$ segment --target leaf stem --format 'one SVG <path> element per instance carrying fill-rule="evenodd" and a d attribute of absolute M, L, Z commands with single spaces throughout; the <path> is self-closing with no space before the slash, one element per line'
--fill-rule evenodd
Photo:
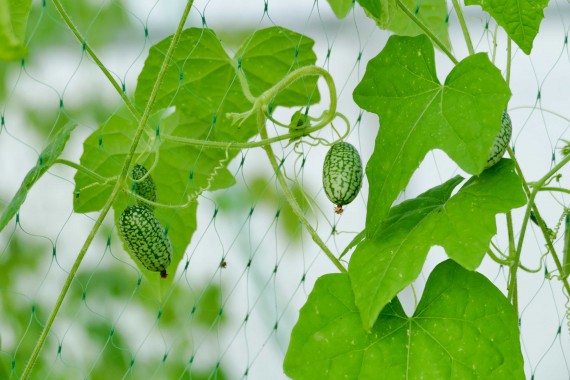
<path fill-rule="evenodd" d="M 542 187 L 537 191 L 548 191 L 561 192 L 565 193 L 570 194 L 570 189 L 568 189 L 557 187 Z"/>
<path fill-rule="evenodd" d="M 453 6 L 455 10 L 462 30 L 464 37 L 469 52 L 469 56 L 470 55 L 476 54 L 475 53 L 472 42 L 462 9 L 458 1 L 459 0 L 452 0 Z"/>
<path fill-rule="evenodd" d="M 343 273 L 347 272 L 346 268 L 341 263 L 333 254 L 322 240 L 306 218 L 303 212 L 286 182 L 276 158 L 271 145 L 265 145 L 263 147 L 272 166 L 276 177 L 283 191 L 283 193 L 292 210 L 299 219 L 311 236 L 314 242 L 322 249 L 325 254 L 338 269 Z M 265 125 L 266 118 L 262 110 L 258 110 L 257 117 L 257 122 L 260 127 L 260 134 L 263 139 L 267 139 L 267 133 Z"/>
<path fill-rule="evenodd" d="M 167 51 L 150 96 L 140 120 L 129 152 L 123 165 L 122 171 L 108 199 L 76 258 L 75 262 L 70 270 L 54 307 L 40 335 L 39 339 L 25 368 L 21 379 L 28 379 L 49 333 L 69 288 L 87 251 L 119 192 L 126 177 L 137 146 L 146 126 L 149 117 L 165 74 L 192 6 L 194 0 L 188 0 L 175 33 Z"/>
<path fill-rule="evenodd" d="M 520 264 L 521 253 L 526 230 L 530 216 L 531 210 L 534 212 L 539 226 L 545 239 L 548 250 L 550 253 L 558 271 L 562 273 L 562 266 L 551 239 L 549 231 L 535 203 L 536 196 L 542 186 L 555 174 L 570 161 L 570 156 L 566 157 L 556 165 L 533 186 L 533 190 L 531 192 L 516 159 L 514 153 L 510 147 L 507 147 L 509 154 L 515 163 L 515 167 L 522 180 L 523 186 L 528 198 L 527 208 L 524 217 L 520 235 L 511 270 L 508 287 L 508 293 L 509 299 L 512 299 L 512 295 L 517 284 L 516 272 Z M 570 295 L 570 285 L 567 278 L 560 278 L 565 289 Z"/>
<path fill-rule="evenodd" d="M 206 140 L 197 139 L 166 135 L 165 134 L 161 135 L 161 140 L 179 143 L 181 144 L 194 145 L 206 148 L 229 149 L 248 149 L 265 146 L 277 142 L 290 139 L 294 139 L 305 136 L 321 129 L 326 125 L 319 125 L 314 127 L 300 130 L 299 131 L 257 141 L 244 143 Z"/>
<path fill-rule="evenodd" d="M 59 0 L 52 0 L 53 4 L 65 23 L 82 45 L 84 49 L 89 55 L 100 69 L 123 100 L 125 104 L 137 121 L 142 117 L 121 87 L 112 75 L 98 57 L 81 34 L 67 13 Z"/>
<path fill-rule="evenodd" d="M 330 99 L 329 109 L 323 112 L 322 121 L 314 127 L 323 126 L 331 122 L 336 115 L 337 99 L 336 90 L 332 76 L 325 69 L 313 65 L 302 67 L 290 73 L 266 91 L 256 98 L 250 98 L 251 94 L 246 78 L 238 73 L 238 77 L 241 83 L 243 92 L 250 94 L 246 97 L 253 103 L 253 107 L 249 111 L 242 113 L 230 113 L 227 115 L 237 121 L 242 120 L 242 122 L 246 120 L 260 109 L 266 114 L 268 114 L 268 106 L 278 93 L 282 91 L 299 79 L 309 76 L 322 76 L 325 80 L 329 89 Z"/>
<path fill-rule="evenodd" d="M 97 182 L 101 183 L 105 183 L 109 181 L 109 179 L 105 178 L 93 171 L 81 165 L 71 161 L 64 159 L 58 159 L 54 161 L 54 164 L 61 164 L 67 166 L 68 166 L 84 173 L 96 180 Z"/>
<path fill-rule="evenodd" d="M 427 36 L 442 50 L 454 64 L 458 64 L 458 61 L 453 55 L 450 51 L 436 35 L 420 20 L 403 4 L 401 0 L 396 0 L 398 6 L 416 25 L 422 29 Z"/>
<path fill-rule="evenodd" d="M 515 241 L 514 236 L 514 230 L 513 225 L 512 212 L 508 211 L 506 215 L 507 225 L 508 235 L 509 249 L 509 253 L 508 257 L 512 260 L 515 257 L 516 249 Z"/>
<path fill-rule="evenodd" d="M 488 248 L 487 253 L 492 260 L 501 265 L 508 265 L 510 264 L 509 260 L 505 260 L 500 258 L 496 255 L 494 253 L 490 248 L 489 250 Z"/>

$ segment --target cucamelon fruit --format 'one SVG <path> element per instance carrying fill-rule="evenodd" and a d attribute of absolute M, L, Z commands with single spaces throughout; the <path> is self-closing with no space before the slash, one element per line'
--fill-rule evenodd
<path fill-rule="evenodd" d="M 343 211 L 342 206 L 349 204 L 355 199 L 362 186 L 363 171 L 362 164 L 359 153 L 353 145 L 345 142 L 337 142 L 331 146 L 325 158 L 323 166 L 323 186 L 326 194 L 330 201 L 336 205 L 335 212 L 340 215 Z"/>
<path fill-rule="evenodd" d="M 134 205 L 128 207 L 123 211 L 118 220 L 119 232 L 127 248 L 140 262 L 147 270 L 159 272 L 164 279 L 167 275 L 166 269 L 170 264 L 172 256 L 172 246 L 164 228 L 155 216 L 148 208 L 138 205 Z"/>
<path fill-rule="evenodd" d="M 144 166 L 137 164 L 132 169 L 131 175 L 133 182 L 133 190 L 136 194 L 149 201 L 156 202 L 157 200 L 157 195 L 156 186 L 151 176 L 147 175 L 148 171 Z M 137 198 L 137 205 L 146 207 L 152 211 L 155 207 L 141 199 Z"/>
<path fill-rule="evenodd" d="M 489 168 L 494 165 L 501 160 L 508 145 L 510 141 L 512 134 L 512 123 L 510 117 L 506 111 L 503 111 L 501 124 L 501 128 L 498 134 L 495 139 L 494 143 L 488 157 L 485 169 Z"/>

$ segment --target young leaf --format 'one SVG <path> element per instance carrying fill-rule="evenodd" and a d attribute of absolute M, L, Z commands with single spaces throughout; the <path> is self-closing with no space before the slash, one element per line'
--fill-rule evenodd
<path fill-rule="evenodd" d="M 308 37 L 281 27 L 272 27 L 256 31 L 244 44 L 234 56 L 243 71 L 253 95 L 257 97 L 274 85 L 292 71 L 301 67 L 311 65 L 316 62 L 316 55 L 312 49 L 315 42 Z M 295 82 L 277 96 L 274 104 L 284 106 L 296 106 L 316 103 L 321 99 L 316 84 L 318 77 L 312 76 Z"/>
<path fill-rule="evenodd" d="M 28 53 L 24 43 L 26 28 L 28 17 L 31 7 L 31 0 L 0 0 L 0 60 L 18 60 L 22 58 Z"/>
<path fill-rule="evenodd" d="M 480 5 L 482 9 L 489 13 L 501 27 L 503 27 L 509 36 L 527 55 L 531 53 L 534 39 L 538 33 L 540 24 L 544 16 L 544 10 L 550 0 L 521 0 L 515 1 L 493 0 L 465 0 L 465 5 Z"/>
<path fill-rule="evenodd" d="M 433 149 L 443 149 L 465 172 L 478 175 L 483 169 L 496 136 L 500 130 L 502 113 L 510 96 L 510 91 L 500 72 L 489 60 L 486 54 L 477 54 L 464 59 L 449 73 L 444 84 L 440 84 L 436 75 L 433 46 L 427 37 L 423 35 L 416 37 L 392 36 L 381 53 L 368 63 L 365 75 L 352 95 L 359 106 L 378 115 L 382 126 L 376 140 L 374 152 L 367 165 L 366 172 L 371 187 L 368 202 L 367 225 L 369 233 L 375 233 L 390 206 L 428 152 Z"/>
<path fill-rule="evenodd" d="M 517 316 L 512 306 L 500 291 L 486 278 L 480 274 L 467 271 L 449 259 L 438 265 L 430 275 L 423 295 L 413 316 L 406 316 L 397 298 L 385 307 L 370 333 L 363 331 L 347 274 L 329 274 L 319 278 L 300 313 L 299 319 L 293 330 L 284 365 L 285 373 L 293 379 L 422 379 L 524 379 L 524 370 L 520 344 Z"/>
<path fill-rule="evenodd" d="M 380 28 L 390 30 L 400 35 L 407 36 L 416 36 L 424 33 L 399 7 L 396 0 L 357 0 L 368 16 L 374 20 Z M 451 48 L 448 32 L 448 15 L 447 4 L 445 0 L 423 0 L 419 2 L 416 0 L 402 0 L 402 4 L 409 10 L 431 31 L 436 35 L 447 48 Z"/>
<path fill-rule="evenodd" d="M 468 270 L 473 270 L 478 267 L 485 254 L 491 238 L 496 234 L 495 215 L 524 205 L 526 201 L 521 180 L 514 172 L 514 162 L 504 159 L 478 177 L 472 177 L 460 190 L 457 194 L 450 198 L 452 191 L 463 180 L 459 176 L 393 208 L 377 233 L 358 246 L 352 256 L 349 265 L 349 272 L 356 302 L 361 314 L 364 327 L 369 330 L 375 322 L 381 310 L 403 289 L 414 281 L 420 273 L 429 250 L 434 245 L 442 246 L 450 257 Z"/>
<path fill-rule="evenodd" d="M 52 165 L 62 152 L 66 144 L 70 137 L 71 133 L 77 125 L 73 123 L 68 123 L 55 135 L 53 139 L 40 154 L 37 164 L 28 172 L 16 194 L 0 216 L 0 232 L 18 211 L 20 207 L 24 202 L 28 192 L 31 188 Z"/>
<path fill-rule="evenodd" d="M 345 17 L 353 7 L 353 1 L 351 0 L 328 0 L 328 2 L 331 7 L 337 18 L 341 19 Z"/>

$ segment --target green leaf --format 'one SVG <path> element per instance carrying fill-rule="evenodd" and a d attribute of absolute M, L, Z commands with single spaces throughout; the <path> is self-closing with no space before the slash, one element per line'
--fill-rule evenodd
<path fill-rule="evenodd" d="M 174 106 L 191 115 L 195 111 L 204 115 L 209 115 L 211 124 L 214 115 L 226 95 L 235 95 L 240 89 L 235 80 L 235 72 L 231 60 L 224 50 L 214 32 L 210 29 L 192 28 L 184 30 L 181 34 L 179 42 L 173 54 L 172 60 L 166 72 L 154 105 L 154 110 Z M 136 105 L 142 109 L 146 106 L 167 50 L 173 36 L 169 36 L 151 47 L 143 68 L 138 78 L 135 94 Z M 245 111 L 247 107 L 246 101 L 241 101 L 237 104 Z"/>
<path fill-rule="evenodd" d="M 449 259 L 438 265 L 430 275 L 423 295 L 413 317 L 406 316 L 397 298 L 385 307 L 370 333 L 363 331 L 347 274 L 329 274 L 318 279 L 306 303 L 301 310 L 299 319 L 293 330 L 284 365 L 285 374 L 294 379 L 458 379 L 524 379 L 523 360 L 520 347 L 517 315 L 503 294 L 486 278 L 480 274 L 467 271 Z"/>
<path fill-rule="evenodd" d="M 245 112 L 253 106 L 244 97 L 236 72 L 238 59 L 232 60 L 226 53 L 212 29 L 192 28 L 183 31 L 159 92 L 154 109 L 175 106 L 189 115 L 207 117 L 209 124 L 218 123 L 224 118 L 226 112 Z M 236 55 L 239 59 L 253 94 L 257 95 L 282 79 L 285 74 L 301 66 L 310 65 L 316 63 L 316 56 L 312 50 L 314 42 L 307 37 L 280 27 L 273 27 L 257 31 L 247 39 Z M 168 37 L 151 48 L 143 70 L 139 76 L 135 93 L 136 105 L 143 109 L 146 104 L 172 37 Z M 291 106 L 317 102 L 319 98 L 315 77 L 294 84 L 278 96 L 276 105 Z M 245 128 L 257 131 L 255 124 L 250 122 Z"/>
<path fill-rule="evenodd" d="M 501 128 L 501 117 L 510 96 L 510 91 L 500 72 L 489 60 L 486 54 L 477 54 L 464 59 L 449 73 L 444 84 L 440 84 L 436 75 L 433 45 L 424 35 L 416 37 L 392 36 L 381 53 L 369 62 L 363 79 L 356 88 L 353 95 L 356 103 L 364 109 L 379 115 L 382 126 L 376 140 L 374 152 L 367 165 L 366 171 L 370 184 L 370 193 L 368 201 L 367 226 L 369 233 L 374 234 L 400 191 L 405 187 L 413 173 L 430 150 L 440 149 L 447 153 L 462 169 L 471 174 L 478 174 L 483 170 L 495 138 Z"/>
<path fill-rule="evenodd" d="M 407 36 L 416 36 L 424 33 L 421 28 L 404 13 L 399 7 L 396 0 L 357 0 L 363 8 L 368 16 L 374 20 L 380 28 L 390 30 L 400 35 Z M 451 48 L 448 32 L 448 15 L 447 4 L 445 0 L 423 0 L 419 2 L 416 0 L 402 0 L 402 4 L 409 10 L 431 31 L 432 31 L 447 48 Z"/>
<path fill-rule="evenodd" d="M 17 212 L 26 199 L 28 192 L 32 187 L 53 164 L 62 152 L 72 132 L 77 124 L 69 123 L 58 132 L 46 147 L 40 154 L 37 164 L 28 172 L 20 187 L 11 201 L 5 209 L 0 217 L 0 232 Z"/>
<path fill-rule="evenodd" d="M 335 14 L 337 18 L 342 19 L 347 15 L 352 8 L 353 6 L 353 1 L 351 0 L 328 0 L 328 2 L 330 6 Z"/>
<path fill-rule="evenodd" d="M 316 62 L 316 55 L 312 49 L 314 44 L 313 40 L 301 34 L 279 27 L 271 27 L 257 31 L 248 39 L 236 54 L 235 60 L 242 69 L 249 85 L 252 94 L 257 97 L 277 83 L 289 73 L 301 67 L 311 65 Z M 320 99 L 317 84 L 317 76 L 311 76 L 295 82 L 276 97 L 274 104 L 288 107 L 317 103 Z"/>
<path fill-rule="evenodd" d="M 349 265 L 349 272 L 357 304 L 361 313 L 364 326 L 367 330 L 372 327 L 380 312 L 398 293 L 415 280 L 420 273 L 429 250 L 433 246 L 437 245 L 444 248 L 448 256 L 467 269 L 474 270 L 479 266 L 487 250 L 491 239 L 496 233 L 495 215 L 524 205 L 526 201 L 521 180 L 514 171 L 514 162 L 504 159 L 478 177 L 472 177 L 460 190 L 457 194 L 450 198 L 452 191 L 463 179 L 459 176 L 393 208 L 377 234 L 369 238 L 357 247 L 351 258 Z"/>
<path fill-rule="evenodd" d="M 24 43 L 27 22 L 31 7 L 31 0 L 0 0 L 0 60 L 18 60 L 24 57 L 28 53 Z"/>
<path fill-rule="evenodd" d="M 465 0 L 465 5 L 479 5 L 494 18 L 497 23 L 506 31 L 509 36 L 527 55 L 531 53 L 533 42 L 539 30 L 540 24 L 544 16 L 544 10 L 550 0 L 519 0 L 515 1 L 493 0 Z"/>

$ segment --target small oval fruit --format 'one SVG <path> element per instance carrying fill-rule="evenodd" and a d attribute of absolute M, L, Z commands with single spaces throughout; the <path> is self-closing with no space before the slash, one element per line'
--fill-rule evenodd
<path fill-rule="evenodd" d="M 154 181 L 150 175 L 147 175 L 148 171 L 143 165 L 136 164 L 132 170 L 131 175 L 133 182 L 133 191 L 138 195 L 149 201 L 156 202 L 157 200 L 157 195 L 156 186 Z M 142 200 L 137 198 L 137 205 L 147 207 L 148 209 L 153 210 L 154 206 Z"/>
<path fill-rule="evenodd" d="M 485 164 L 485 169 L 489 168 L 494 165 L 501 160 L 508 145 L 510 141 L 512 134 L 512 123 L 510 117 L 506 111 L 503 111 L 502 117 L 501 128 L 498 134 L 495 139 L 493 146 L 489 154 L 486 165 Z"/>
<path fill-rule="evenodd" d="M 363 171 L 362 164 L 359 153 L 353 145 L 345 142 L 337 142 L 331 146 L 325 158 L 323 166 L 323 187 L 328 198 L 336 205 L 335 212 L 340 215 L 343 211 L 342 206 L 349 204 L 355 199 L 362 186 Z"/>
<path fill-rule="evenodd" d="M 158 220 L 150 210 L 144 206 L 134 205 L 126 208 L 119 217 L 118 223 L 120 235 L 127 248 L 140 262 L 147 270 L 159 272 L 164 279 L 167 275 L 166 269 L 170 264 L 172 257 L 172 246 L 164 228 Z"/>

